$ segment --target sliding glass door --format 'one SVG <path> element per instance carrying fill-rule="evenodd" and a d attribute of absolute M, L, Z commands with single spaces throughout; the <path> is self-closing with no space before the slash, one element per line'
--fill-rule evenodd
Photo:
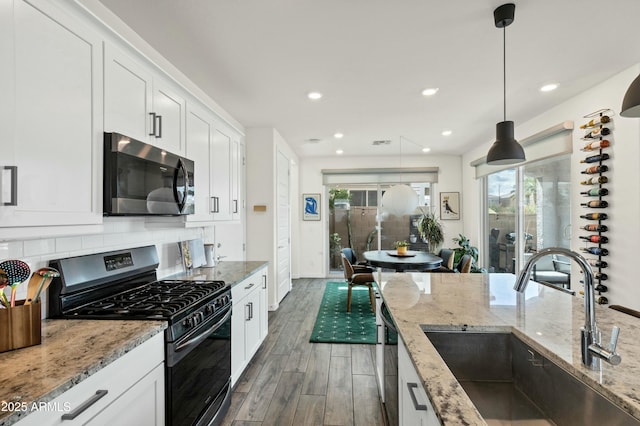
<path fill-rule="evenodd" d="M 520 167 L 501 171 L 486 176 L 486 200 L 487 210 L 486 215 L 489 271 L 518 273 L 529 253 L 535 252 L 545 247 L 570 247 L 570 157 L 565 155 L 530 163 Z"/>

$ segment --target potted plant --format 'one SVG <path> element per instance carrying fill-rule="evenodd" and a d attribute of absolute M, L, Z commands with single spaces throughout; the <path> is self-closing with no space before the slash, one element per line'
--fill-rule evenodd
<path fill-rule="evenodd" d="M 422 239 L 428 244 L 428 248 L 431 253 L 435 252 L 438 246 L 444 242 L 444 234 L 442 226 L 433 212 L 424 212 L 421 208 L 422 215 L 418 221 L 418 231 Z"/>
<path fill-rule="evenodd" d="M 402 241 L 397 241 L 396 240 L 395 245 L 397 252 L 398 255 L 406 255 L 407 251 L 407 247 L 410 245 L 405 241 L 404 240 Z"/>
<path fill-rule="evenodd" d="M 477 263 L 479 252 L 478 248 L 470 245 L 470 242 L 468 238 L 462 234 L 459 234 L 459 236 L 451 240 L 458 243 L 458 247 L 454 248 L 455 255 L 454 256 L 454 265 L 459 262 L 463 255 L 467 254 L 472 257 L 472 261 L 471 272 L 487 272 L 482 268 L 478 268 Z"/>

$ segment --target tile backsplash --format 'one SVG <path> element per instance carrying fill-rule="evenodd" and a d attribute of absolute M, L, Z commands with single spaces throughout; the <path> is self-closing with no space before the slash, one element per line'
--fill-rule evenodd
<path fill-rule="evenodd" d="M 183 271 L 178 248 L 179 241 L 201 238 L 205 240 L 212 240 L 212 228 L 205 228 L 201 227 L 189 228 L 174 226 L 169 222 L 167 224 L 147 223 L 144 218 L 104 218 L 103 232 L 99 234 L 68 236 L 0 242 L 0 260 L 11 259 L 18 259 L 27 263 L 33 271 L 48 265 L 50 260 L 55 259 L 155 244 L 159 258 L 158 277 L 162 278 Z M 17 290 L 17 299 L 24 299 L 26 295 L 26 283 L 19 286 Z"/>

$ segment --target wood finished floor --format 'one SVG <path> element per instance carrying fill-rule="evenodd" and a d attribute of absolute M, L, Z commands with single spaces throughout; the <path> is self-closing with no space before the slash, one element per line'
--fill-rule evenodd
<path fill-rule="evenodd" d="M 222 425 L 242 426 L 273 425 L 279 426 L 294 425 L 360 425 L 373 426 L 386 424 L 379 399 L 374 369 L 375 357 L 375 345 L 309 343 L 309 339 L 324 291 L 324 284 L 331 279 L 300 279 L 293 281 L 292 290 L 281 303 L 277 311 L 269 313 L 269 334 L 233 390 L 231 406 Z"/>

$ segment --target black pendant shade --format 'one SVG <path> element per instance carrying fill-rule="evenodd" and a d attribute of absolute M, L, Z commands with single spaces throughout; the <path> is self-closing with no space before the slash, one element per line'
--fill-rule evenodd
<path fill-rule="evenodd" d="M 494 10 L 494 21 L 496 28 L 503 28 L 503 58 L 504 80 L 503 78 L 504 121 L 500 122 L 496 124 L 496 140 L 491 147 L 486 158 L 487 164 L 494 165 L 502 165 L 519 163 L 526 160 L 524 150 L 514 137 L 514 121 L 506 121 L 506 27 L 513 23 L 515 14 L 515 4 L 509 3 L 499 7 Z"/>
<path fill-rule="evenodd" d="M 487 155 L 487 164 L 499 165 L 512 164 L 521 162 L 526 160 L 524 150 L 520 144 L 514 138 L 514 121 L 504 121 L 496 124 L 496 140 L 491 147 Z"/>
<path fill-rule="evenodd" d="M 631 84 L 627 90 L 622 103 L 622 107 L 620 115 L 624 117 L 640 117 L 640 74 Z"/>

